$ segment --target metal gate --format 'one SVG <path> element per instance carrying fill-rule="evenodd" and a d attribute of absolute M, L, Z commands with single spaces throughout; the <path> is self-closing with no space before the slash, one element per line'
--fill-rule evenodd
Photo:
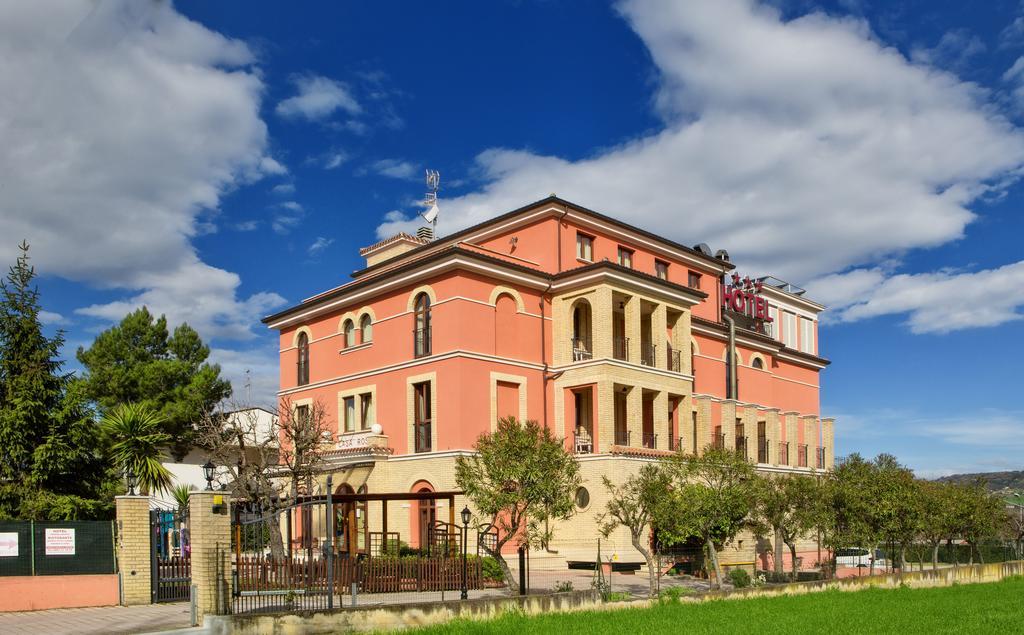
<path fill-rule="evenodd" d="M 151 575 L 152 603 L 185 601 L 190 600 L 191 575 L 190 546 L 187 511 L 157 509 L 150 510 L 151 540 Z"/>

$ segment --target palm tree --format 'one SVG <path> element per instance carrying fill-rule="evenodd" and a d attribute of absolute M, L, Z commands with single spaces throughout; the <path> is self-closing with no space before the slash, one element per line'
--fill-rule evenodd
<path fill-rule="evenodd" d="M 187 513 L 189 508 L 190 494 L 190 489 L 188 485 L 181 484 L 174 487 L 171 492 L 177 506 L 179 513 L 183 515 Z"/>
<path fill-rule="evenodd" d="M 161 431 L 162 417 L 150 408 L 140 403 L 126 403 L 118 406 L 106 414 L 101 421 L 101 427 L 111 442 L 111 451 L 113 460 L 124 473 L 132 473 L 136 477 L 141 493 L 148 494 L 154 491 L 164 492 L 172 487 L 172 477 L 170 471 L 161 463 L 162 449 L 171 441 L 171 436 Z"/>

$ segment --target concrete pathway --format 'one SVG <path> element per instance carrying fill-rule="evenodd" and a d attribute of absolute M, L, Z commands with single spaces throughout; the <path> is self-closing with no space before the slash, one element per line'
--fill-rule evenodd
<path fill-rule="evenodd" d="M 0 633 L 13 633 L 58 635 L 67 634 L 90 635 L 125 634 L 147 633 L 190 627 L 190 603 L 184 602 L 125 607 L 121 606 L 50 610 L 12 613 L 0 613 Z"/>

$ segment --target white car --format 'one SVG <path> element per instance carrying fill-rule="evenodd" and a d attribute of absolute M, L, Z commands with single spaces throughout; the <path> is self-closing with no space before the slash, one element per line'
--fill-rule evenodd
<path fill-rule="evenodd" d="M 887 563 L 882 555 L 881 550 L 876 550 L 873 557 L 869 550 L 864 548 L 845 548 L 836 550 L 836 567 L 859 567 L 870 568 L 873 560 L 876 569 L 883 569 L 887 568 Z"/>

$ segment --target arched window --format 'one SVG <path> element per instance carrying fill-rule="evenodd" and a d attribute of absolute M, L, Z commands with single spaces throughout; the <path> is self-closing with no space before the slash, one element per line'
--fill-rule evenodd
<path fill-rule="evenodd" d="M 373 334 L 372 333 L 372 321 L 369 314 L 364 314 L 360 321 L 361 343 L 368 343 L 372 341 Z"/>
<path fill-rule="evenodd" d="M 345 321 L 343 325 L 344 342 L 346 348 L 351 347 L 355 345 L 355 331 L 353 322 L 350 319 Z"/>
<path fill-rule="evenodd" d="M 759 369 L 764 369 L 764 363 L 760 357 L 754 357 L 751 362 L 752 368 Z"/>
<path fill-rule="evenodd" d="M 297 384 L 301 386 L 309 384 L 309 342 L 308 335 L 304 332 L 299 334 L 297 342 L 298 353 L 297 368 Z"/>
<path fill-rule="evenodd" d="M 586 300 L 580 300 L 573 306 L 572 319 L 572 349 L 573 361 L 584 361 L 592 359 L 593 355 L 591 332 L 591 306 Z"/>
<path fill-rule="evenodd" d="M 419 548 L 423 550 L 430 550 L 430 532 L 437 519 L 436 501 L 432 499 L 422 499 L 418 501 L 418 528 Z M 433 491 L 427 487 L 422 487 L 418 491 L 422 493 L 427 493 Z"/>
<path fill-rule="evenodd" d="M 516 331 L 516 317 L 517 308 L 515 300 L 509 294 L 500 294 L 496 300 L 495 305 L 495 354 L 500 356 L 515 357 L 520 343 Z"/>
<path fill-rule="evenodd" d="M 415 303 L 414 351 L 415 357 L 429 356 L 431 353 L 431 304 L 429 295 L 426 293 L 422 293 L 417 296 Z"/>

